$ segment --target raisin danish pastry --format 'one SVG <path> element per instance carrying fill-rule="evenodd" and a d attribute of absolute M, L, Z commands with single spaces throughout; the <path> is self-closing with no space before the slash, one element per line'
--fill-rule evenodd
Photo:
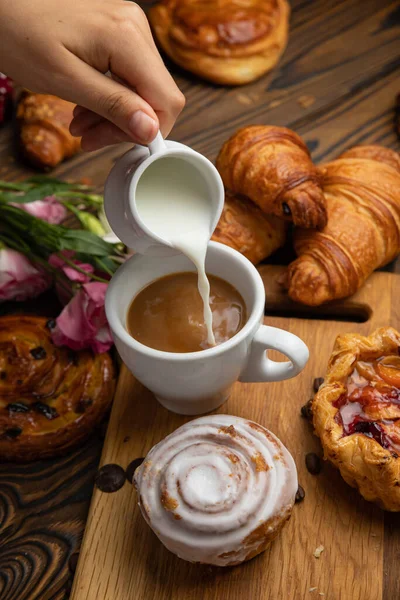
<path fill-rule="evenodd" d="M 284 245 L 286 236 L 286 225 L 284 221 L 273 215 L 265 215 L 260 208 L 247 198 L 226 190 L 224 208 L 219 222 L 212 236 L 212 240 L 228 245 L 241 253 L 253 263 L 257 264 L 269 256 L 280 247 Z"/>
<path fill-rule="evenodd" d="M 294 236 L 294 247 L 298 257 L 288 268 L 286 283 L 291 299 L 307 305 L 319 305 L 329 301 L 350 296 L 358 290 L 372 272 L 393 260 L 400 252 L 400 156 L 392 150 L 378 146 L 357 146 L 346 152 L 336 160 L 321 167 L 322 183 L 328 210 L 328 225 L 321 231 L 297 230 Z"/>
<path fill-rule="evenodd" d="M 143 517 L 166 547 L 181 558 L 188 561 L 223 566 L 236 565 L 261 553 L 278 534 L 291 515 L 297 489 L 297 471 L 292 457 L 280 441 L 264 427 L 242 418 L 218 414 L 199 418 L 184 425 L 153 447 L 142 464 L 135 470 L 134 480 Z"/>
<path fill-rule="evenodd" d="M 325 455 L 339 470 L 347 483 L 357 488 L 365 499 L 377 503 L 386 510 L 400 512 L 400 334 L 391 327 L 378 329 L 368 337 L 352 334 L 343 335 L 337 338 L 324 383 L 320 388 L 312 402 L 313 421 L 316 434 L 320 437 Z"/>
<path fill-rule="evenodd" d="M 287 44 L 290 9 L 287 0 L 163 0 L 150 9 L 149 19 L 156 37 L 162 48 L 179 66 L 217 84 L 239 85 L 248 83 L 273 69 L 277 63 Z"/>
<path fill-rule="evenodd" d="M 256 125 L 241 128 L 223 145 L 217 158 L 216 165 L 226 187 L 236 193 L 245 195 L 258 205 L 264 213 L 275 215 L 289 221 L 293 221 L 295 225 L 307 228 L 323 228 L 327 221 L 326 205 L 320 182 L 320 176 L 312 161 L 307 147 L 301 138 L 294 132 L 287 128 L 271 126 Z"/>
<path fill-rule="evenodd" d="M 84 440 L 104 416 L 112 401 L 115 382 L 113 362 L 108 354 L 95 355 L 87 351 L 73 352 L 66 348 L 58 348 L 53 345 L 46 318 L 19 315 L 0 318 L 0 460 L 27 461 L 45 458 L 63 453 Z"/>

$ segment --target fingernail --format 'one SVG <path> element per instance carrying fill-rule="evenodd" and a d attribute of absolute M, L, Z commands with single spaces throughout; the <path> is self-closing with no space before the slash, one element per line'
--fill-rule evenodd
<path fill-rule="evenodd" d="M 158 125 L 156 121 L 144 112 L 138 109 L 132 116 L 129 123 L 128 127 L 131 134 L 140 142 L 144 143 L 148 143 L 153 140 L 156 134 L 158 127 Z"/>

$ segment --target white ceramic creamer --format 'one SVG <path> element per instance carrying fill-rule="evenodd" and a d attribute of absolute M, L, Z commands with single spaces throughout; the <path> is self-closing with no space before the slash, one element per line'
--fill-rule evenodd
<path fill-rule="evenodd" d="M 117 236 L 129 247 L 141 254 L 152 256 L 166 256 L 182 253 L 194 263 L 198 273 L 199 289 L 204 305 L 204 318 L 207 329 L 209 345 L 215 344 L 212 328 L 212 315 L 209 303 L 209 285 L 205 271 L 205 260 L 208 243 L 221 215 L 224 201 L 224 188 L 219 173 L 211 162 L 200 154 L 182 144 L 166 141 L 158 134 L 154 142 L 147 148 L 136 146 L 121 158 L 112 169 L 105 186 L 104 203 L 106 215 L 111 227 Z"/>

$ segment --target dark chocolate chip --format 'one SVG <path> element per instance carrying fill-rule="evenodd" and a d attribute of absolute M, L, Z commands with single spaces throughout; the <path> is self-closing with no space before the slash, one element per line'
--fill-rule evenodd
<path fill-rule="evenodd" d="M 307 455 L 306 453 L 305 461 L 307 469 L 311 474 L 316 475 L 320 473 L 322 469 L 322 464 L 320 459 L 318 455 L 314 453 L 308 453 Z"/>
<path fill-rule="evenodd" d="M 288 204 L 286 203 L 282 203 L 282 207 L 283 213 L 285 216 L 291 216 L 291 210 Z"/>
<path fill-rule="evenodd" d="M 70 556 L 69 561 L 69 568 L 71 573 L 73 574 L 75 573 L 79 558 L 79 552 L 75 552 Z"/>
<path fill-rule="evenodd" d="M 32 408 L 37 412 L 45 416 L 47 419 L 52 420 L 60 416 L 57 411 L 57 410 L 50 406 L 46 404 L 39 401 L 32 404 Z"/>
<path fill-rule="evenodd" d="M 120 466 L 116 464 L 107 464 L 100 468 L 96 475 L 95 479 L 95 483 L 99 490 L 106 493 L 112 493 L 117 491 L 122 488 L 124 484 L 126 479 L 126 475 L 124 469 Z"/>
<path fill-rule="evenodd" d="M 299 485 L 298 488 L 295 498 L 295 502 L 298 503 L 302 502 L 304 500 L 305 496 L 305 492 L 301 485 Z"/>
<path fill-rule="evenodd" d="M 28 412 L 30 408 L 29 406 L 21 402 L 16 402 L 14 403 L 10 403 L 7 405 L 7 409 L 11 412 L 15 412 L 24 413 Z"/>
<path fill-rule="evenodd" d="M 7 378 L 7 374 L 6 371 L 1 371 L 0 374 L 0 378 L 1 380 L 5 380 Z"/>
<path fill-rule="evenodd" d="M 30 353 L 35 360 L 41 360 L 45 359 L 47 355 L 46 351 L 43 347 L 39 346 L 30 350 Z"/>
<path fill-rule="evenodd" d="M 11 428 L 10 428 L 5 431 L 5 436 L 13 439 L 18 437 L 22 432 L 23 431 L 21 427 L 16 426 Z"/>
<path fill-rule="evenodd" d="M 93 405 L 93 400 L 90 398 L 83 398 L 78 401 L 75 411 L 80 414 L 85 413 L 88 408 Z"/>
<path fill-rule="evenodd" d="M 133 460 L 128 466 L 126 470 L 126 476 L 128 481 L 132 484 L 135 471 L 143 462 L 144 461 L 144 457 L 140 457 Z"/>
<path fill-rule="evenodd" d="M 56 326 L 56 321 L 53 319 L 49 319 L 46 323 L 46 327 L 51 330 L 55 328 Z"/>
<path fill-rule="evenodd" d="M 312 410 L 312 399 L 310 399 L 306 404 L 301 407 L 301 416 L 306 419 L 311 420 L 313 415 Z"/>
<path fill-rule="evenodd" d="M 320 377 L 314 379 L 313 386 L 314 392 L 318 392 L 318 391 L 320 387 L 324 382 L 324 378 Z"/>

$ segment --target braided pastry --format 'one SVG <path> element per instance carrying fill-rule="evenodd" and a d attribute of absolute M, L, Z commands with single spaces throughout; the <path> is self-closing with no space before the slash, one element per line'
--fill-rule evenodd
<path fill-rule="evenodd" d="M 189 561 L 223 566 L 236 565 L 261 553 L 277 535 L 291 514 L 298 485 L 296 468 L 292 457 L 280 441 L 264 427 L 242 418 L 225 415 L 211 415 L 188 422 L 155 446 L 135 473 L 134 480 L 143 517 L 166 547 L 181 558 Z"/>

